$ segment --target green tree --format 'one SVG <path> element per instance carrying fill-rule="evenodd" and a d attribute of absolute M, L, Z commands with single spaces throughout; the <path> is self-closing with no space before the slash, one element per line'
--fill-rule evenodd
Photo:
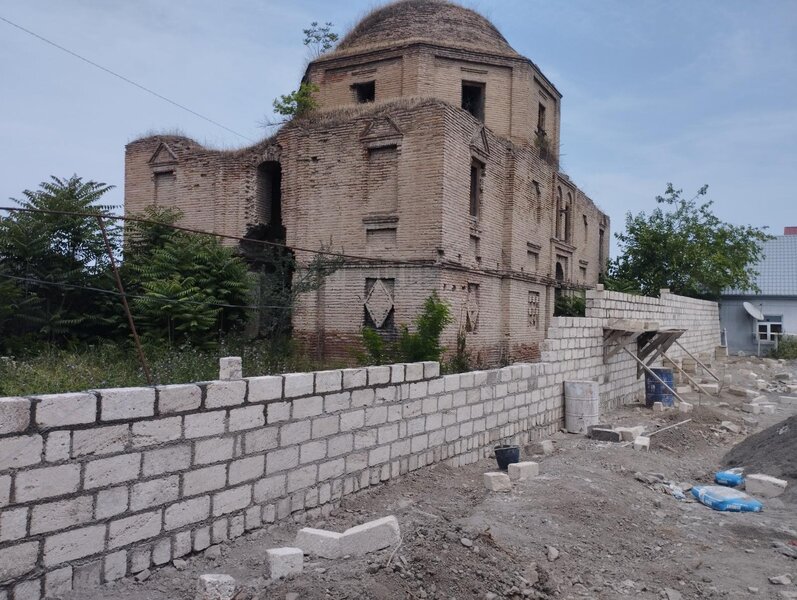
<path fill-rule="evenodd" d="M 299 117 L 304 116 L 318 108 L 318 105 L 313 95 L 319 91 L 319 87 L 314 84 L 303 81 L 298 89 L 286 95 L 282 95 L 272 103 L 276 113 L 285 117 Z"/>
<path fill-rule="evenodd" d="M 233 249 L 221 245 L 217 239 L 211 236 L 187 233 L 167 227 L 181 217 L 178 211 L 151 208 L 144 214 L 149 223 L 134 223 L 130 229 L 124 269 L 127 292 L 133 296 L 132 307 L 137 324 L 148 339 L 159 339 L 172 343 L 191 342 L 198 345 L 214 344 L 221 333 L 240 327 L 247 319 L 250 289 L 246 264 Z"/>
<path fill-rule="evenodd" d="M 332 31 L 333 23 L 327 22 L 321 25 L 317 22 L 312 22 L 309 28 L 302 30 L 305 36 L 303 44 L 309 48 L 313 59 L 332 48 L 339 38 L 338 34 Z"/>
<path fill-rule="evenodd" d="M 0 274 L 5 276 L 4 294 L 13 302 L 12 335 L 31 334 L 53 341 L 88 338 L 100 333 L 107 324 L 106 316 L 98 307 L 98 293 L 84 288 L 112 289 L 112 282 L 108 275 L 109 260 L 100 227 L 95 216 L 109 215 L 114 206 L 97 204 L 112 187 L 95 181 L 84 181 L 76 175 L 66 179 L 51 177 L 50 181 L 42 182 L 37 190 L 24 190 L 22 200 L 13 200 L 23 211 L 14 211 L 0 222 Z M 116 247 L 120 229 L 110 220 L 106 220 L 106 226 L 112 249 Z"/>
<path fill-rule="evenodd" d="M 726 287 L 755 290 L 756 265 L 762 257 L 762 242 L 771 237 L 762 230 L 751 226 L 736 226 L 722 221 L 712 211 L 713 202 L 700 200 L 707 192 L 708 186 L 703 186 L 692 199 L 683 198 L 681 191 L 668 184 L 665 194 L 656 198 L 658 207 L 649 214 L 642 212 L 635 216 L 627 214 L 625 231 L 616 235 L 621 247 L 621 255 L 611 263 L 606 283 L 610 289 L 634 290 L 644 295 L 658 295 L 660 289 L 669 288 L 673 293 L 699 298 L 716 299 Z"/>

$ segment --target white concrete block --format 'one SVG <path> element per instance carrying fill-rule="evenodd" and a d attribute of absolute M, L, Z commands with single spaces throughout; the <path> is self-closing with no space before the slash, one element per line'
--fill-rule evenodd
<path fill-rule="evenodd" d="M 86 464 L 84 478 L 84 489 L 91 489 L 133 480 L 138 478 L 141 464 L 141 453 L 131 453 L 92 461 Z"/>
<path fill-rule="evenodd" d="M 650 447 L 650 437 L 644 436 L 639 436 L 634 440 L 633 447 L 636 450 L 643 450 L 648 451 Z"/>
<path fill-rule="evenodd" d="M 282 397 L 283 385 L 283 376 L 262 376 L 247 378 L 248 386 L 248 402 L 259 402 L 279 399 Z"/>
<path fill-rule="evenodd" d="M 29 399 L 18 397 L 6 397 L 0 399 L 0 434 L 5 434 L 25 431 L 30 423 L 31 404 Z"/>
<path fill-rule="evenodd" d="M 17 540 L 25 537 L 27 529 L 27 522 L 28 508 L 16 508 L 0 512 L 0 542 L 5 542 Z"/>
<path fill-rule="evenodd" d="M 208 408 L 215 408 L 239 405 L 244 403 L 246 392 L 246 382 L 242 380 L 229 380 L 225 381 L 213 381 L 206 384 L 205 395 L 205 406 Z"/>
<path fill-rule="evenodd" d="M 73 571 L 72 567 L 64 567 L 59 569 L 48 572 L 45 577 L 45 593 L 46 597 L 59 597 L 69 593 L 72 589 L 72 583 Z"/>
<path fill-rule="evenodd" d="M 315 393 L 322 393 L 338 391 L 342 389 L 342 372 L 339 370 L 331 370 L 327 371 L 320 371 L 315 373 Z"/>
<path fill-rule="evenodd" d="M 483 479 L 485 487 L 490 491 L 503 492 L 511 491 L 511 480 L 507 474 L 500 472 L 489 472 L 484 474 Z"/>
<path fill-rule="evenodd" d="M 35 464 L 40 463 L 42 459 L 43 440 L 41 435 L 37 435 L 29 436 L 23 435 L 0 439 L 0 472 L 12 468 L 18 468 Z"/>
<path fill-rule="evenodd" d="M 132 439 L 133 447 L 137 448 L 161 444 L 180 439 L 182 435 L 182 417 L 169 417 L 158 420 L 138 422 L 132 424 Z"/>
<path fill-rule="evenodd" d="M 741 411 L 753 414 L 761 414 L 761 406 L 758 404 L 752 403 L 742 404 Z"/>
<path fill-rule="evenodd" d="M 155 388 L 117 388 L 100 390 L 101 398 L 101 420 L 106 421 L 132 419 L 154 415 L 155 395 Z"/>
<path fill-rule="evenodd" d="M 14 600 L 41 600 L 41 580 L 36 579 L 20 582 L 14 586 Z M 1 599 L 4 596 L 0 596 Z"/>
<path fill-rule="evenodd" d="M 314 373 L 291 373 L 284 375 L 284 398 L 290 398 L 314 394 Z"/>
<path fill-rule="evenodd" d="M 751 474 L 745 476 L 745 489 L 750 495 L 766 498 L 772 498 L 781 495 L 786 489 L 788 482 L 784 480 L 763 474 Z"/>
<path fill-rule="evenodd" d="M 179 528 L 189 524 L 205 520 L 209 516 L 210 508 L 210 496 L 201 496 L 196 498 L 173 504 L 166 509 L 164 515 L 164 527 L 167 531 Z M 197 548 L 198 551 L 204 548 Z"/>
<path fill-rule="evenodd" d="M 300 548 L 290 547 L 281 547 L 266 550 L 266 559 L 269 576 L 272 579 L 278 579 L 301 573 L 303 569 L 304 553 Z"/>
<path fill-rule="evenodd" d="M 45 445 L 45 458 L 47 462 L 58 462 L 63 460 L 67 460 L 70 456 L 71 436 L 71 431 L 53 431 L 47 435 Z"/>
<path fill-rule="evenodd" d="M 57 394 L 40 396 L 36 408 L 36 422 L 41 427 L 55 427 L 74 424 L 93 423 L 96 419 L 97 397 L 92 393 L 71 393 L 69 394 Z"/>
<path fill-rule="evenodd" d="M 242 361 L 241 357 L 221 357 L 219 360 L 219 380 L 237 380 L 242 378 Z"/>
<path fill-rule="evenodd" d="M 678 404 L 678 408 L 679 412 L 684 413 L 688 413 L 692 411 L 694 406 L 690 403 L 684 402 L 679 402 Z"/>
<path fill-rule="evenodd" d="M 48 567 L 67 562 L 102 552 L 105 545 L 105 525 L 96 525 L 73 530 L 46 538 L 44 546 L 44 565 Z"/>
<path fill-rule="evenodd" d="M 340 539 L 342 534 L 335 532 L 325 530 L 310 528 L 302 528 L 297 533 L 295 546 L 299 548 L 306 554 L 313 556 L 318 556 L 323 558 L 334 559 L 342 556 L 341 551 Z"/>
<path fill-rule="evenodd" d="M 664 410 L 664 406 L 662 402 L 654 402 L 652 406 L 653 411 L 656 412 L 663 412 Z"/>
<path fill-rule="evenodd" d="M 224 432 L 225 426 L 226 411 L 221 410 L 203 413 L 186 415 L 184 420 L 185 438 L 191 438 L 206 437 L 220 434 Z"/>
<path fill-rule="evenodd" d="M 195 600 L 233 600 L 236 593 L 237 586 L 234 578 L 228 575 L 220 574 L 206 574 L 200 576 L 198 580 Z"/>
<path fill-rule="evenodd" d="M 527 461 L 525 462 L 513 463 L 508 465 L 508 475 L 511 481 L 523 481 L 535 477 L 539 475 L 539 464 L 536 462 Z"/>
<path fill-rule="evenodd" d="M 198 409 L 201 403 L 201 390 L 198 385 L 188 384 L 179 384 L 177 385 L 165 385 L 157 387 L 158 405 L 158 412 L 163 415 L 167 414 L 178 413 Z"/>
<path fill-rule="evenodd" d="M 401 541 L 400 529 L 396 517 L 391 515 L 386 517 L 368 522 L 351 528 L 344 531 L 339 541 L 343 555 L 360 556 L 389 547 L 395 546 Z"/>
<path fill-rule="evenodd" d="M 161 510 L 144 513 L 112 521 L 109 526 L 108 549 L 115 549 L 135 542 L 154 537 L 161 531 L 161 523 L 162 519 Z M 105 528 L 103 525 L 103 532 Z"/>
<path fill-rule="evenodd" d="M 76 492 L 79 486 L 80 474 L 80 464 L 66 464 L 58 466 L 19 472 L 16 477 L 16 502 L 23 502 L 35 500 Z"/>
<path fill-rule="evenodd" d="M 104 426 L 81 430 L 75 430 L 72 435 L 72 456 L 76 458 L 81 456 L 110 454 L 123 451 L 127 446 L 130 436 L 130 425 L 122 425 Z"/>
<path fill-rule="evenodd" d="M 229 415 L 229 431 L 231 432 L 260 427 L 265 425 L 265 419 L 264 406 L 258 405 L 256 406 L 249 406 L 240 408 L 232 409 Z"/>
<path fill-rule="evenodd" d="M 621 434 L 621 441 L 632 441 L 644 433 L 646 427 L 642 426 L 636 426 L 634 427 L 616 427 L 614 430 Z"/>

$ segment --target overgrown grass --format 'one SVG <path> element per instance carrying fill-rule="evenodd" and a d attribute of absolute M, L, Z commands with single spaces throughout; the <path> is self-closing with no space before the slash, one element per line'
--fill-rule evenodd
<path fill-rule="evenodd" d="M 777 350 L 773 350 L 771 354 L 771 358 L 792 360 L 797 359 L 797 336 L 784 336 L 779 341 Z"/>
<path fill-rule="evenodd" d="M 50 346 L 41 347 L 23 357 L 0 357 L 0 396 L 11 396 L 68 392 L 111 387 L 146 386 L 147 382 L 139 363 L 135 349 L 130 345 L 106 344 L 67 349 Z M 192 346 L 174 347 L 148 345 L 144 351 L 156 384 L 167 384 L 214 380 L 218 377 L 218 358 L 225 356 L 242 356 L 244 376 L 250 376 L 316 370 L 340 365 L 322 364 L 299 352 L 291 342 L 274 342 L 234 338 L 224 341 L 213 350 L 201 349 Z"/>

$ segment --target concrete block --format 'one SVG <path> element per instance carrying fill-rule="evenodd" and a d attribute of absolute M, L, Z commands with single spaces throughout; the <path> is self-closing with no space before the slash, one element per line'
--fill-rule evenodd
<path fill-rule="evenodd" d="M 719 383 L 701 383 L 700 386 L 706 393 L 715 395 L 719 394 Z"/>
<path fill-rule="evenodd" d="M 284 376 L 284 398 L 291 398 L 314 394 L 314 373 L 291 373 Z"/>
<path fill-rule="evenodd" d="M 58 427 L 76 424 L 92 423 L 96 421 L 97 398 L 93 393 L 71 393 L 69 394 L 58 394 L 39 396 L 36 408 L 36 423 L 41 427 Z"/>
<path fill-rule="evenodd" d="M 665 407 L 664 406 L 662 402 L 654 402 L 652 406 L 652 410 L 655 412 L 663 412 Z"/>
<path fill-rule="evenodd" d="M 0 472 L 12 468 L 19 468 L 40 463 L 42 459 L 43 439 L 40 435 L 27 436 L 23 435 L 0 439 Z"/>
<path fill-rule="evenodd" d="M 206 574 L 199 577 L 195 596 L 195 600 L 233 600 L 236 593 L 237 586 L 234 578 L 228 575 L 218 574 Z"/>
<path fill-rule="evenodd" d="M 31 404 L 29 399 L 18 397 L 6 397 L 0 399 L 0 434 L 4 434 L 21 432 L 26 430 L 30 423 Z"/>
<path fill-rule="evenodd" d="M 46 538 L 44 545 L 44 566 L 48 567 L 71 561 L 102 552 L 105 545 L 105 525 L 94 525 L 54 535 Z"/>
<path fill-rule="evenodd" d="M 168 531 L 180 528 L 186 525 L 199 522 L 205 520 L 210 514 L 210 496 L 201 496 L 196 498 L 173 504 L 167 508 L 164 513 L 164 529 Z M 194 548 L 200 550 L 204 548 Z"/>
<path fill-rule="evenodd" d="M 27 522 L 28 508 L 16 508 L 3 511 L 0 514 L 0 542 L 5 542 L 17 540 L 25 537 L 27 530 Z"/>
<path fill-rule="evenodd" d="M 423 363 L 410 363 L 405 365 L 405 381 L 410 382 L 422 380 L 424 376 L 424 367 Z"/>
<path fill-rule="evenodd" d="M 101 582 L 102 568 L 102 560 L 97 560 L 88 563 L 73 567 L 73 590 L 87 590 L 95 588 L 99 586 Z"/>
<path fill-rule="evenodd" d="M 95 512 L 95 518 L 98 520 L 117 515 L 127 511 L 128 507 L 128 500 L 129 492 L 127 487 L 119 487 L 98 491 Z"/>
<path fill-rule="evenodd" d="M 297 533 L 295 542 L 295 546 L 299 548 L 306 554 L 313 556 L 318 556 L 323 558 L 334 559 L 342 556 L 341 551 L 340 540 L 342 534 L 335 532 L 325 530 L 310 528 L 302 528 Z"/>
<path fill-rule="evenodd" d="M 188 497 L 220 489 L 226 486 L 227 468 L 226 463 L 223 463 L 190 471 L 183 474 L 183 496 Z"/>
<path fill-rule="evenodd" d="M 315 393 L 325 393 L 338 391 L 342 389 L 342 372 L 339 370 L 329 370 L 327 371 L 320 371 L 315 373 Z"/>
<path fill-rule="evenodd" d="M 157 566 L 163 565 L 171 561 L 171 538 L 165 538 L 157 541 L 153 547 L 152 556 L 152 562 Z"/>
<path fill-rule="evenodd" d="M 34 579 L 21 582 L 14 586 L 14 600 L 41 600 L 41 593 L 42 583 L 40 579 Z M 0 598 L 3 598 L 2 592 L 0 592 Z"/>
<path fill-rule="evenodd" d="M 360 556 L 386 548 L 395 546 L 401 541 L 400 529 L 396 517 L 391 515 L 356 526 L 344 531 L 339 541 L 341 548 L 342 555 Z"/>
<path fill-rule="evenodd" d="M 291 406 L 292 402 L 274 402 L 268 404 L 266 407 L 267 419 L 267 423 L 272 424 L 277 422 L 290 420 Z"/>
<path fill-rule="evenodd" d="M 787 481 L 763 474 L 751 474 L 745 476 L 745 489 L 749 494 L 764 498 L 773 498 L 781 495 L 785 490 L 787 486 Z"/>
<path fill-rule="evenodd" d="M 179 495 L 179 476 L 173 474 L 173 476 L 137 483 L 132 486 L 130 496 L 130 511 L 137 511 L 172 502 L 177 500 Z"/>
<path fill-rule="evenodd" d="M 248 507 L 252 499 L 252 484 L 233 488 L 217 493 L 213 497 L 213 516 L 216 517 L 240 510 Z"/>
<path fill-rule="evenodd" d="M 320 415 L 323 411 L 323 398 L 320 396 L 313 396 L 299 399 L 292 402 L 292 418 L 295 420 L 304 419 Z"/>
<path fill-rule="evenodd" d="M 165 448 L 152 450 L 143 453 L 143 474 L 147 477 L 183 470 L 188 468 L 191 464 L 191 444 L 182 444 Z"/>
<path fill-rule="evenodd" d="M 141 453 L 130 453 L 103 459 L 97 459 L 86 464 L 84 476 L 84 489 L 92 489 L 134 480 L 138 478 L 141 464 Z"/>
<path fill-rule="evenodd" d="M 80 477 L 80 464 L 67 464 L 58 466 L 19 472 L 16 477 L 15 487 L 16 491 L 16 502 L 22 502 L 33 501 L 75 492 L 78 490 Z"/>
<path fill-rule="evenodd" d="M 119 425 L 105 426 L 82 430 L 75 430 L 72 434 L 72 457 L 77 458 L 83 456 L 94 455 L 96 456 L 124 451 L 130 438 L 130 425 Z"/>
<path fill-rule="evenodd" d="M 390 383 L 391 375 L 391 366 L 374 366 L 367 368 L 368 376 L 368 385 L 371 386 L 386 384 Z"/>
<path fill-rule="evenodd" d="M 687 385 L 678 385 L 675 389 L 675 391 L 679 394 L 687 394 L 692 392 L 692 390 L 691 386 Z"/>
<path fill-rule="evenodd" d="M 225 427 L 226 411 L 221 410 L 195 414 L 189 414 L 184 417 L 185 438 L 191 438 L 206 437 L 215 436 L 224 433 Z"/>
<path fill-rule="evenodd" d="M 741 410 L 748 413 L 755 414 L 761 414 L 761 406 L 758 404 L 750 403 L 746 403 L 741 406 Z"/>
<path fill-rule="evenodd" d="M 226 381 L 213 381 L 206 384 L 205 393 L 205 408 L 215 408 L 233 406 L 243 404 L 246 394 L 246 382 L 242 380 L 230 380 Z"/>
<path fill-rule="evenodd" d="M 264 406 L 259 405 L 255 406 L 247 406 L 230 410 L 229 419 L 229 431 L 232 432 L 255 428 L 265 425 L 265 417 Z"/>
<path fill-rule="evenodd" d="M 188 384 L 180 384 L 178 385 L 169 385 L 157 386 L 156 390 L 158 399 L 158 412 L 162 415 L 184 412 L 199 409 L 201 402 L 201 390 L 198 385 Z"/>
<path fill-rule="evenodd" d="M 266 550 L 266 562 L 270 579 L 278 579 L 301 573 L 303 569 L 304 553 L 300 548 L 290 547 L 281 547 Z"/>
<path fill-rule="evenodd" d="M 644 436 L 638 436 L 634 441 L 633 446 L 634 450 L 642 450 L 649 451 L 650 445 L 650 437 Z"/>
<path fill-rule="evenodd" d="M 435 361 L 422 362 L 423 366 L 423 377 L 426 379 L 430 379 L 438 377 L 440 374 L 440 363 Z"/>
<path fill-rule="evenodd" d="M 614 429 L 620 434 L 622 441 L 632 441 L 644 433 L 646 427 L 642 426 L 636 426 L 632 427 L 619 427 Z"/>
<path fill-rule="evenodd" d="M 134 448 L 138 448 L 162 444 L 180 439 L 182 435 L 182 417 L 168 417 L 162 419 L 133 423 L 131 428 L 132 434 L 132 443 Z"/>
<path fill-rule="evenodd" d="M 114 389 L 104 389 L 99 392 L 101 396 L 101 421 L 107 421 L 134 419 L 154 415 L 155 399 L 155 388 L 116 388 Z"/>
<path fill-rule="evenodd" d="M 343 380 L 343 389 L 349 390 L 355 388 L 367 386 L 367 368 L 351 368 L 342 370 Z"/>
<path fill-rule="evenodd" d="M 154 537 L 160 533 L 162 517 L 161 510 L 157 510 L 152 512 L 144 513 L 112 521 L 109 526 L 109 535 L 108 548 L 111 549 L 122 547 L 135 542 Z"/>
<path fill-rule="evenodd" d="M 623 439 L 621 433 L 612 429 L 592 428 L 591 433 L 591 439 L 598 441 L 613 442 L 619 442 Z"/>
<path fill-rule="evenodd" d="M 242 361 L 241 357 L 221 357 L 219 360 L 219 380 L 237 380 L 242 378 Z"/>
<path fill-rule="evenodd" d="M 229 464 L 229 474 L 228 485 L 236 485 L 242 482 L 258 478 L 263 476 L 265 468 L 265 455 L 257 455 L 240 459 Z"/>
<path fill-rule="evenodd" d="M 71 439 L 71 431 L 54 431 L 46 435 L 45 450 L 45 460 L 48 462 L 58 462 L 69 459 L 70 455 Z"/>
<path fill-rule="evenodd" d="M 0 550 L 0 582 L 4 582 L 24 575 L 35 568 L 38 556 L 39 542 L 29 542 L 6 547 Z M 70 584 L 71 582 L 71 573 L 70 575 Z"/>
<path fill-rule="evenodd" d="M 688 413 L 692 411 L 694 406 L 690 403 L 684 402 L 679 402 L 678 404 L 678 408 L 679 412 L 684 413 Z"/>
<path fill-rule="evenodd" d="M 106 555 L 104 559 L 104 573 L 103 580 L 106 582 L 111 582 L 123 578 L 127 573 L 127 552 L 122 550 Z"/>
<path fill-rule="evenodd" d="M 511 480 L 507 474 L 500 472 L 489 472 L 484 474 L 483 479 L 485 487 L 490 491 L 501 492 L 506 492 L 511 491 Z"/>
<path fill-rule="evenodd" d="M 45 577 L 45 597 L 60 597 L 68 593 L 72 590 L 72 579 L 73 571 L 72 567 L 65 567 L 48 572 Z"/>
<path fill-rule="evenodd" d="M 248 402 L 261 402 L 275 400 L 282 398 L 283 388 L 283 376 L 262 376 L 247 378 L 248 386 L 248 394 L 247 398 Z"/>
<path fill-rule="evenodd" d="M 539 465 L 537 462 L 525 461 L 526 462 L 513 463 L 508 465 L 508 475 L 511 481 L 523 481 L 535 477 L 539 475 Z"/>
<path fill-rule="evenodd" d="M 93 499 L 90 495 L 33 506 L 32 510 L 30 531 L 32 535 L 61 530 L 77 525 L 85 524 L 92 520 L 93 512 Z"/>

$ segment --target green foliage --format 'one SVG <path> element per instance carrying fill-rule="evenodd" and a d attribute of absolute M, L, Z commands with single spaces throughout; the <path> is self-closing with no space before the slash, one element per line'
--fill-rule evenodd
<path fill-rule="evenodd" d="M 770 357 L 778 359 L 797 360 L 797 336 L 783 336 L 778 341 L 777 348 L 770 353 Z"/>
<path fill-rule="evenodd" d="M 554 308 L 554 316 L 584 317 L 586 310 L 586 301 L 584 295 L 577 293 L 563 293 L 556 298 Z"/>
<path fill-rule="evenodd" d="M 339 38 L 338 34 L 332 31 L 333 23 L 327 22 L 321 25 L 317 22 L 312 22 L 309 28 L 302 30 L 305 36 L 303 44 L 311 50 L 312 58 L 316 58 L 333 47 Z"/>
<path fill-rule="evenodd" d="M 67 179 L 52 177 L 50 181 L 42 182 L 37 190 L 24 190 L 22 200 L 14 200 L 21 208 L 48 212 L 14 212 L 0 221 L 0 292 L 0 327 L 5 329 L 6 336 L 39 335 L 55 342 L 79 338 L 86 339 L 96 336 L 107 323 L 107 317 L 97 300 L 97 293 L 80 288 L 91 287 L 112 290 L 112 281 L 108 276 L 109 259 L 97 219 L 91 216 L 80 216 L 66 213 L 87 213 L 106 216 L 115 207 L 96 204 L 113 187 L 74 176 Z M 108 219 L 105 226 L 113 249 L 119 238 L 119 228 Z"/>
<path fill-rule="evenodd" d="M 470 352 L 467 348 L 467 333 L 462 328 L 458 331 L 456 343 L 456 350 L 454 354 L 445 366 L 445 372 L 450 373 L 461 373 L 471 370 L 472 362 L 472 358 Z"/>
<path fill-rule="evenodd" d="M 642 212 L 635 216 L 627 214 L 625 232 L 616 235 L 623 253 L 610 264 L 609 281 L 615 286 L 628 289 L 647 295 L 658 295 L 660 289 L 668 288 L 674 293 L 692 297 L 716 299 L 726 287 L 754 290 L 755 266 L 762 257 L 761 243 L 770 237 L 763 230 L 750 226 L 734 226 L 721 220 L 712 213 L 712 201 L 698 202 L 698 198 L 706 195 L 708 186 L 702 187 L 692 199 L 687 199 L 669 183 L 665 195 L 655 198 L 659 206 L 649 214 Z"/>
<path fill-rule="evenodd" d="M 410 331 L 407 325 L 400 325 L 398 338 L 394 343 L 382 339 L 378 332 L 371 328 L 365 327 L 362 331 L 362 340 L 365 351 L 365 355 L 360 358 L 369 364 L 383 364 L 387 362 L 405 362 L 440 361 L 444 349 L 440 344 L 440 337 L 444 329 L 452 320 L 450 306 L 433 292 L 425 301 L 423 309 L 416 319 L 415 324 L 415 331 Z"/>
<path fill-rule="evenodd" d="M 147 382 L 132 347 L 109 342 L 66 348 L 46 344 L 31 348 L 14 358 L 0 356 L 0 397 L 9 396 L 67 392 L 109 387 L 146 386 Z M 189 344 L 177 346 L 151 341 L 144 347 L 156 384 L 173 384 L 212 380 L 218 377 L 218 361 L 220 356 L 241 356 L 245 376 L 309 371 L 340 366 L 317 363 L 298 353 L 292 342 L 252 340 L 237 336 L 221 339 L 216 349 L 210 349 Z"/>
<path fill-rule="evenodd" d="M 240 327 L 247 319 L 246 309 L 240 307 L 249 304 L 249 283 L 246 264 L 232 249 L 222 246 L 215 237 L 191 234 L 165 227 L 179 218 L 179 212 L 150 209 L 146 214 L 146 218 L 156 223 L 137 223 L 132 230 L 125 268 L 127 291 L 134 296 L 132 306 L 137 325 L 145 337 L 158 339 L 162 338 L 171 343 L 182 343 L 188 341 L 196 345 L 212 344 L 220 333 Z"/>
<path fill-rule="evenodd" d="M 319 91 L 319 87 L 315 84 L 306 82 L 302 82 L 298 90 L 293 91 L 286 95 L 282 95 L 273 101 L 273 108 L 276 113 L 285 117 L 300 117 L 304 116 L 318 108 L 318 104 L 313 95 Z"/>

